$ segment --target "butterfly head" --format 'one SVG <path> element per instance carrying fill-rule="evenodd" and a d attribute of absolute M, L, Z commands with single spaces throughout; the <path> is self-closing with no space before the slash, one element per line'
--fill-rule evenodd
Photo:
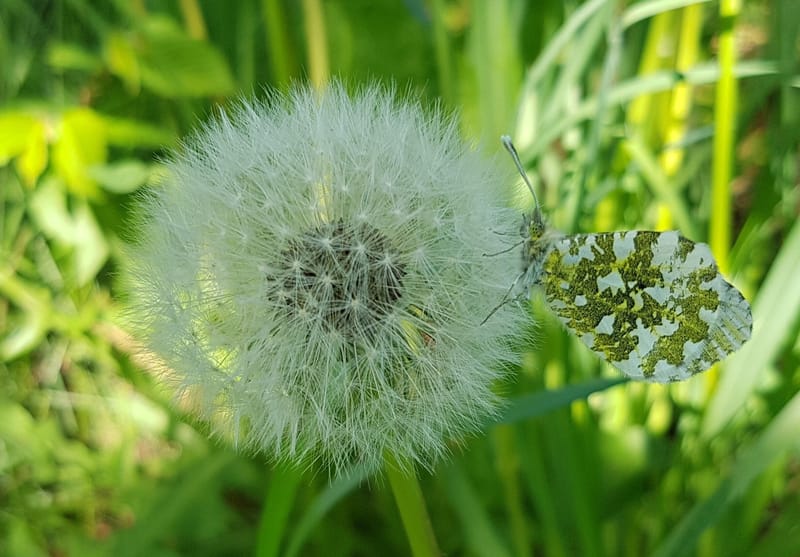
<path fill-rule="evenodd" d="M 522 264 L 527 286 L 538 283 L 542 265 L 547 249 L 547 243 L 544 239 L 548 230 L 544 222 L 536 193 L 522 165 L 517 152 L 510 137 L 505 135 L 500 138 L 504 146 L 511 156 L 519 173 L 534 198 L 534 208 L 530 213 L 523 215 L 523 220 L 520 229 L 520 233 L 523 238 Z"/>

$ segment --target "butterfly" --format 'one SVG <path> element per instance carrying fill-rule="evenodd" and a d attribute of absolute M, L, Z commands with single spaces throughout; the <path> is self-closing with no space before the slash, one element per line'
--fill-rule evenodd
<path fill-rule="evenodd" d="M 531 290 L 541 290 L 547 305 L 565 327 L 595 353 L 632 379 L 660 383 L 684 380 L 707 369 L 739 348 L 750 338 L 752 327 L 751 308 L 743 295 L 721 275 L 708 245 L 691 241 L 675 231 L 660 232 L 643 230 L 565 235 L 551 230 L 545 224 L 537 198 L 509 135 L 500 138 L 534 198 L 535 209 L 522 220 L 523 272 L 515 283 L 522 281 L 529 297 Z"/>

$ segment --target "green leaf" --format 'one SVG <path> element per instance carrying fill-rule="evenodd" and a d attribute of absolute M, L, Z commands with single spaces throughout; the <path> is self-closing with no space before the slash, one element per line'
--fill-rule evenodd
<path fill-rule="evenodd" d="M 177 138 L 175 131 L 132 119 L 115 117 L 104 115 L 102 117 L 106 127 L 106 137 L 109 144 L 119 146 L 133 148 L 145 147 L 158 148 L 175 144 Z"/>
<path fill-rule="evenodd" d="M 515 3 L 507 0 L 479 1 L 472 2 L 472 9 L 475 13 L 474 22 L 470 29 L 468 39 L 468 62 L 464 72 L 465 78 L 473 81 L 467 85 L 475 88 L 477 112 L 477 131 L 484 137 L 495 139 L 507 130 L 514 120 L 514 109 L 523 72 L 518 45 L 518 34 L 516 30 L 516 19 L 513 7 Z"/>
<path fill-rule="evenodd" d="M 302 470 L 289 466 L 280 465 L 273 470 L 262 511 L 258 534 L 256 557 L 274 557 L 280 554 L 280 548 L 288 518 L 295 501 L 296 493 L 302 479 Z"/>
<path fill-rule="evenodd" d="M 56 172 L 63 180 L 71 191 L 82 197 L 98 197 L 99 191 L 96 182 L 89 176 L 88 167 L 106 162 L 107 152 L 106 130 L 102 118 L 93 111 L 87 108 L 75 108 L 66 111 L 63 115 L 59 128 L 59 135 L 53 146 L 52 156 Z"/>
<path fill-rule="evenodd" d="M 136 159 L 127 159 L 102 165 L 95 165 L 89 169 L 89 173 L 90 177 L 97 181 L 106 191 L 117 194 L 124 194 L 131 193 L 147 183 L 153 172 L 153 165 L 146 164 Z"/>
<path fill-rule="evenodd" d="M 771 519 L 767 531 L 750 551 L 752 555 L 800 555 L 800 504 L 795 497 L 789 499 Z"/>
<path fill-rule="evenodd" d="M 30 203 L 30 212 L 37 225 L 51 239 L 72 248 L 73 266 L 71 270 L 78 286 L 82 286 L 93 280 L 109 256 L 108 245 L 87 201 L 80 199 L 73 200 L 71 210 L 67 208 L 67 201 L 64 191 L 59 186 L 56 180 L 47 180 L 35 191 Z"/>
<path fill-rule="evenodd" d="M 37 545 L 37 538 L 35 530 L 30 523 L 30 521 L 20 517 L 15 517 L 13 514 L 5 519 L 7 521 L 4 527 L 6 539 L 3 546 L 9 551 L 8 555 L 24 555 L 30 557 L 48 557 L 49 553 Z"/>
<path fill-rule="evenodd" d="M 137 523 L 133 528 L 119 531 L 118 535 L 113 539 L 105 554 L 124 557 L 141 555 L 144 550 L 150 556 L 151 550 L 157 548 L 161 539 L 173 535 L 177 531 L 177 527 L 183 517 L 196 511 L 198 504 L 203 504 L 209 489 L 218 489 L 220 476 L 227 466 L 233 461 L 234 457 L 231 453 L 218 453 L 199 460 L 190 472 L 183 474 L 181 482 L 158 490 L 154 501 L 138 516 Z"/>
<path fill-rule="evenodd" d="M 24 150 L 27 143 L 27 137 L 35 128 L 37 124 L 37 120 L 31 115 L 17 111 L 9 111 L 0 114 L 0 165 L 5 165 L 13 158 L 21 154 Z"/>
<path fill-rule="evenodd" d="M 33 187 L 47 166 L 48 156 L 48 149 L 45 126 L 41 121 L 37 121 L 33 128 L 28 134 L 26 143 L 23 150 L 20 154 L 16 161 L 16 166 L 26 185 Z"/>
<path fill-rule="evenodd" d="M 139 58 L 134 47 L 134 38 L 130 35 L 118 32 L 114 32 L 107 35 L 103 47 L 103 54 L 109 69 L 111 73 L 117 76 L 124 82 L 126 87 L 131 94 L 137 94 L 141 86 L 141 75 Z"/>
<path fill-rule="evenodd" d="M 625 10 L 621 17 L 621 24 L 626 28 L 636 23 L 665 12 L 696 4 L 709 2 L 711 0 L 648 0 L 639 2 L 633 4 Z"/>
<path fill-rule="evenodd" d="M 777 356 L 785 340 L 786 332 L 790 330 L 800 314 L 800 283 L 797 279 L 797 255 L 800 251 L 800 223 L 794 223 L 753 304 L 753 336 L 739 351 L 728 359 L 721 376 L 719 386 L 709 404 L 704 420 L 702 433 L 705 438 L 710 438 L 722 429 L 734 415 L 738 411 L 744 407 L 747 397 L 751 394 L 766 368 Z"/>
<path fill-rule="evenodd" d="M 349 475 L 338 478 L 328 485 L 314 500 L 311 504 L 307 506 L 295 526 L 287 543 L 285 557 L 294 557 L 299 554 L 306 540 L 312 532 L 314 528 L 337 502 L 352 491 L 369 476 L 365 468 L 356 468 Z"/>
<path fill-rule="evenodd" d="M 25 282 L 8 268 L 0 268 L 0 294 L 21 310 L 21 317 L 15 319 L 12 314 L 6 325 L 6 330 L 0 340 L 0 360 L 9 361 L 22 355 L 32 350 L 41 343 L 50 325 L 51 308 L 49 291 L 39 286 Z M 6 421 L 0 420 L 4 425 Z"/>
<path fill-rule="evenodd" d="M 0 166 L 5 165 L 10 159 L 17 157 L 16 166 L 25 183 L 29 186 L 33 186 L 46 167 L 48 158 L 46 131 L 42 121 L 29 114 L 17 111 L 10 111 L 0 115 Z"/>
<path fill-rule="evenodd" d="M 631 135 L 625 143 L 626 151 L 637 165 L 646 182 L 653 192 L 655 196 L 663 202 L 674 216 L 678 229 L 691 238 L 699 236 L 696 225 L 691 218 L 684 199 L 674 187 L 674 183 L 659 164 L 656 154 L 651 151 L 644 141 L 639 137 Z"/>
<path fill-rule="evenodd" d="M 731 504 L 743 496 L 754 480 L 778 459 L 789 453 L 796 454 L 800 451 L 800 394 L 795 394 L 754 443 L 742 451 L 730 476 L 722 481 L 716 490 L 710 497 L 696 505 L 675 528 L 654 554 L 657 557 L 675 557 L 692 554 L 702 532 L 716 524 Z"/>
<path fill-rule="evenodd" d="M 108 258 L 109 252 L 108 245 L 89 205 L 85 200 L 78 200 L 73 211 L 74 225 L 74 232 L 73 255 L 75 277 L 78 286 L 82 286 L 94 279 Z"/>
<path fill-rule="evenodd" d="M 47 61 L 49 65 L 57 69 L 66 70 L 80 70 L 88 72 L 99 72 L 103 67 L 103 63 L 102 59 L 90 51 L 77 44 L 62 42 L 55 42 L 48 45 L 47 56 Z"/>
<path fill-rule="evenodd" d="M 161 96 L 169 98 L 212 96 L 225 96 L 234 92 L 235 84 L 227 62 L 222 54 L 213 44 L 187 36 L 182 29 L 165 17 L 150 17 L 138 34 L 111 33 L 106 38 L 105 51 L 110 70 L 124 81 L 131 88 L 138 90 L 139 84 Z"/>
<path fill-rule="evenodd" d="M 575 401 L 587 398 L 590 394 L 610 388 L 628 382 L 627 377 L 608 379 L 597 379 L 578 384 L 574 384 L 555 391 L 543 391 L 537 392 L 511 400 L 498 419 L 496 423 L 513 423 L 543 415 L 570 404 Z"/>
<path fill-rule="evenodd" d="M 49 238 L 68 245 L 72 243 L 72 231 L 73 225 L 71 216 L 68 211 L 65 194 L 63 190 L 59 185 L 57 180 L 51 178 L 43 181 L 39 188 L 33 193 L 29 205 L 30 214 L 40 230 Z"/>
<path fill-rule="evenodd" d="M 148 41 L 147 49 L 141 56 L 142 70 L 142 82 L 148 88 L 165 97 L 174 97 L 226 96 L 234 92 L 234 82 L 226 61 L 218 50 L 210 44 L 189 38 L 155 37 Z"/>
<path fill-rule="evenodd" d="M 456 514 L 461 525 L 461 530 L 464 540 L 464 553 L 481 557 L 510 557 L 510 553 L 501 535 L 497 530 L 487 509 L 473 485 L 469 481 L 468 477 L 457 463 L 451 463 L 439 476 L 443 483 L 452 509 Z"/>

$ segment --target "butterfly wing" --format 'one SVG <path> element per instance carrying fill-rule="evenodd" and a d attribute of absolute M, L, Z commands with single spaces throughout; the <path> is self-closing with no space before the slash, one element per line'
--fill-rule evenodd
<path fill-rule="evenodd" d="M 752 319 L 749 305 L 738 290 L 722 277 L 707 245 L 690 241 L 676 232 L 631 231 L 563 236 L 553 240 L 545 256 L 541 280 L 547 303 L 564 325 L 591 349 L 631 378 L 663 383 L 685 379 L 706 369 L 740 347 L 751 335 Z"/>

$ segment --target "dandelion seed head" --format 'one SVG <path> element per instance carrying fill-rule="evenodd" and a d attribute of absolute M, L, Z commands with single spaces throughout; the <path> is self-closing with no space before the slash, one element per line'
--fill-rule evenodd
<path fill-rule="evenodd" d="M 517 275 L 518 260 L 513 253 L 485 257 L 506 248 L 517 219 L 501 206 L 506 173 L 459 139 L 455 120 L 435 111 L 426 113 L 414 102 L 402 100 L 390 89 L 367 87 L 350 97 L 341 84 L 334 84 L 321 95 L 301 86 L 286 96 L 272 95 L 266 102 L 243 102 L 229 115 L 221 115 L 188 140 L 168 164 L 168 177 L 142 201 L 141 239 L 130 253 L 136 324 L 149 349 L 160 357 L 165 371 L 220 433 L 236 440 L 242 448 L 261 451 L 291 462 L 317 461 L 337 474 L 356 464 L 377 469 L 387 451 L 426 467 L 446 452 L 446 442 L 472 431 L 498 407 L 492 388 L 503 362 L 515 358 L 506 348 L 524 313 L 510 304 L 499 309 L 500 316 L 480 325 Z"/>

